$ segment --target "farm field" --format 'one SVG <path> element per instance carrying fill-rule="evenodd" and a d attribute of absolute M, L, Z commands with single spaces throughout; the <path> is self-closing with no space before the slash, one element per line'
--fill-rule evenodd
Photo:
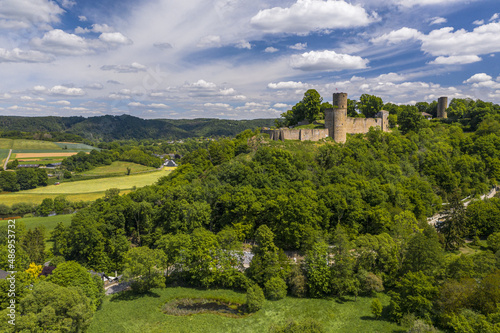
<path fill-rule="evenodd" d="M 8 157 L 9 149 L 6 149 L 0 148 L 0 161 L 2 168 L 3 166 L 4 160 Z"/>
<path fill-rule="evenodd" d="M 131 170 L 131 174 L 148 171 L 155 170 L 153 167 L 149 167 L 134 163 L 130 162 L 120 161 L 114 161 L 111 165 L 98 167 L 88 171 L 82 172 L 82 174 L 95 176 L 112 175 L 120 174 L 124 175 L 127 171 L 128 166 Z"/>
<path fill-rule="evenodd" d="M 115 333 L 122 332 L 128 333 L 143 332 L 164 332 L 173 333 L 188 332 L 192 333 L 201 332 L 205 333 L 218 332 L 267 332 L 271 324 L 284 324 L 288 319 L 301 320 L 308 318 L 313 318 L 322 323 L 326 332 L 343 332 L 347 333 L 356 332 L 403 332 L 402 328 L 394 323 L 382 320 L 375 320 L 371 314 L 370 305 L 374 298 L 358 297 L 357 302 L 349 296 L 344 303 L 335 300 L 287 298 L 277 301 L 266 301 L 262 309 L 255 313 L 241 318 L 231 318 L 213 314 L 200 314 L 188 316 L 172 316 L 162 313 L 161 308 L 166 302 L 176 298 L 224 298 L 240 304 L 245 302 L 245 294 L 227 290 L 201 290 L 176 287 L 178 288 L 153 289 L 152 293 L 140 296 L 125 293 L 116 297 L 106 296 L 101 309 L 96 312 L 88 332 L 92 333 L 105 332 Z M 389 298 L 381 293 L 379 297 L 384 305 L 389 304 Z"/>
<path fill-rule="evenodd" d="M 60 150 L 63 149 L 54 143 L 48 141 L 32 140 L 18 139 L 14 139 L 13 142 L 12 149 L 15 150 Z"/>
<path fill-rule="evenodd" d="M 2 203 L 11 206 L 16 203 L 24 203 L 22 202 L 38 204 L 42 203 L 43 199 L 48 198 L 55 198 L 60 194 L 49 194 L 39 193 L 31 194 L 33 193 L 26 194 L 22 192 L 4 194 L 0 194 L 0 199 Z M 83 193 L 69 194 L 65 195 L 66 199 L 73 202 L 84 201 L 94 201 L 105 196 L 105 191 L 98 191 L 100 192 L 87 193 Z M 132 190 L 121 190 L 119 194 L 125 194 L 130 192 Z"/>
<path fill-rule="evenodd" d="M 55 228 L 59 222 L 63 222 L 63 224 L 67 226 L 71 223 L 72 214 L 68 214 L 64 215 L 60 215 L 45 217 L 34 217 L 18 219 L 17 221 L 22 221 L 25 225 L 27 229 L 35 229 L 33 228 L 44 226 L 46 233 L 47 237 L 49 236 L 50 232 L 52 232 Z M 1 220 L 0 225 L 7 223 L 7 220 Z"/>
<path fill-rule="evenodd" d="M 10 139 L 0 138 L 0 149 L 12 149 L 14 140 L 12 139 Z"/>
<path fill-rule="evenodd" d="M 93 201 L 104 196 L 106 190 L 112 188 L 119 188 L 122 194 L 127 193 L 134 187 L 141 187 L 155 183 L 159 178 L 168 174 L 172 169 L 164 169 L 160 171 L 150 172 L 126 176 L 103 178 L 62 183 L 59 185 L 52 185 L 19 192 L 0 194 L 0 201 L 5 204 L 10 206 L 15 203 L 24 202 L 30 202 L 38 204 L 42 202 L 44 198 L 54 198 L 59 195 L 65 195 L 68 200 L 73 201 Z"/>

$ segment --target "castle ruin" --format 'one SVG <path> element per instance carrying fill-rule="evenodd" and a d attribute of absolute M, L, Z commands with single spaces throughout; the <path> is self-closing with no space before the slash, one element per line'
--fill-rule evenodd
<path fill-rule="evenodd" d="M 263 128 L 260 132 L 269 134 L 271 140 L 297 140 L 304 141 L 308 140 L 313 141 L 318 141 L 327 137 L 331 137 L 336 142 L 345 143 L 347 134 L 367 133 L 371 127 L 379 126 L 382 131 L 386 132 L 390 131 L 388 117 L 390 112 L 382 110 L 375 115 L 375 118 L 356 118 L 347 116 L 347 93 L 333 93 L 333 108 L 325 110 L 325 129 L 301 129 L 285 128 L 273 129 Z M 447 97 L 439 97 L 437 113 L 438 118 L 447 118 L 446 107 L 447 109 Z"/>
<path fill-rule="evenodd" d="M 307 140 L 316 141 L 329 137 L 333 138 L 335 142 L 345 143 L 347 134 L 367 133 L 370 127 L 378 126 L 384 131 L 389 131 L 388 116 L 390 112 L 382 110 L 373 118 L 355 118 L 347 116 L 347 93 L 333 93 L 333 108 L 325 110 L 325 129 L 291 129 L 287 128 L 273 129 L 262 129 L 261 132 L 269 134 L 272 140 L 299 140 L 303 141 Z"/>

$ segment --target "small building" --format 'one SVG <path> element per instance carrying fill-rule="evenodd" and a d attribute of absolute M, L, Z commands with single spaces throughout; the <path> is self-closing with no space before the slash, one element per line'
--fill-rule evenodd
<path fill-rule="evenodd" d="M 164 164 L 163 165 L 163 166 L 170 167 L 177 167 L 177 164 L 172 160 L 165 160 Z"/>
<path fill-rule="evenodd" d="M 16 167 L 19 168 L 38 168 L 41 166 L 38 164 L 20 164 Z"/>
<path fill-rule="evenodd" d="M 46 168 L 50 169 L 54 169 L 61 166 L 62 164 L 62 162 L 58 162 L 56 163 L 50 163 L 46 165 Z"/>

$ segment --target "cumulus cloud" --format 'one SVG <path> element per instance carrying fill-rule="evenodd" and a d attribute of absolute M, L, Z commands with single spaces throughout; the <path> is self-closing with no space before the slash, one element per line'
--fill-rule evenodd
<path fill-rule="evenodd" d="M 210 89 L 214 89 L 216 88 L 216 84 L 212 82 L 208 82 L 202 79 L 201 79 L 196 82 L 189 85 L 189 87 L 195 88 Z"/>
<path fill-rule="evenodd" d="M 75 33 L 78 34 L 83 34 L 92 32 L 97 33 L 105 33 L 112 32 L 115 30 L 106 24 L 94 24 L 90 27 L 92 28 L 86 28 L 78 27 L 75 29 Z"/>
<path fill-rule="evenodd" d="M 102 65 L 100 69 L 104 71 L 113 71 L 117 73 L 135 73 L 143 71 L 146 71 L 147 67 L 141 64 L 135 62 L 130 65 Z"/>
<path fill-rule="evenodd" d="M 24 51 L 18 48 L 14 48 L 14 49 L 10 51 L 2 48 L 0 48 L 0 62 L 27 62 L 31 63 L 50 62 L 54 60 L 53 57 L 38 51 L 31 51 L 33 50 Z"/>
<path fill-rule="evenodd" d="M 493 21 L 497 20 L 500 16 L 499 17 L 499 13 L 494 13 L 496 14 L 493 14 L 491 18 L 489 20 L 490 22 Z"/>
<path fill-rule="evenodd" d="M 59 22 L 59 16 L 64 13 L 64 10 L 58 6 L 55 2 L 48 0 L 0 0 L 0 19 L 4 22 L 3 26 L 9 26 L 12 28 L 26 28 L 32 25 L 42 27 L 48 24 Z"/>
<path fill-rule="evenodd" d="M 57 101 L 49 102 L 49 104 L 57 105 L 68 106 L 72 104 L 69 101 L 65 100 L 61 100 Z"/>
<path fill-rule="evenodd" d="M 375 21 L 378 17 L 375 13 L 371 16 L 359 5 L 353 5 L 342 0 L 338 1 L 330 0 L 297 0 L 297 2 L 288 8 L 276 7 L 259 11 L 251 20 L 252 26 L 263 31 L 274 33 L 290 33 L 305 34 L 314 31 L 319 31 L 333 29 L 337 29 L 366 26 Z"/>
<path fill-rule="evenodd" d="M 290 107 L 290 105 L 283 103 L 276 103 L 272 106 L 275 108 L 286 108 Z"/>
<path fill-rule="evenodd" d="M 47 90 L 47 93 L 51 95 L 56 95 L 75 96 L 81 96 L 85 95 L 85 91 L 83 89 L 79 88 L 68 87 L 59 85 L 57 85 Z"/>
<path fill-rule="evenodd" d="M 468 79 L 463 82 L 464 83 L 478 83 L 490 81 L 492 80 L 492 77 L 489 75 L 485 73 L 478 73 L 476 74 L 475 74 Z"/>
<path fill-rule="evenodd" d="M 204 48 L 214 47 L 218 47 L 221 46 L 221 37 L 217 35 L 209 35 L 201 38 L 197 45 L 197 47 Z"/>
<path fill-rule="evenodd" d="M 415 39 L 415 40 L 420 38 L 422 34 L 418 30 L 410 28 L 404 27 L 403 28 L 384 34 L 381 36 L 371 39 L 371 42 L 376 44 L 381 43 L 387 42 L 389 44 L 395 44 L 403 41 Z"/>
<path fill-rule="evenodd" d="M 474 23 L 472 24 L 477 25 L 482 25 L 484 24 L 484 20 L 476 20 L 472 22 Z"/>
<path fill-rule="evenodd" d="M 205 103 L 204 105 L 205 107 L 216 108 L 220 108 L 229 109 L 232 107 L 228 104 L 224 103 Z"/>
<path fill-rule="evenodd" d="M 78 16 L 79 21 L 82 22 L 86 22 L 87 21 L 87 17 L 82 15 L 80 16 Z"/>
<path fill-rule="evenodd" d="M 102 84 L 98 83 L 93 83 L 85 85 L 85 88 L 89 89 L 100 90 L 104 88 Z"/>
<path fill-rule="evenodd" d="M 476 55 L 464 55 L 460 56 L 440 56 L 438 57 L 434 60 L 428 63 L 431 64 L 445 65 L 462 64 L 467 64 L 481 61 L 483 59 Z"/>
<path fill-rule="evenodd" d="M 431 19 L 430 24 L 430 25 L 434 25 L 446 23 L 447 21 L 447 19 L 442 17 L 435 17 Z"/>
<path fill-rule="evenodd" d="M 291 48 L 289 49 L 299 50 L 303 50 L 307 48 L 307 43 L 297 43 L 295 44 L 287 47 Z"/>
<path fill-rule="evenodd" d="M 286 82 L 270 83 L 268 84 L 268 88 L 273 89 L 305 89 L 309 87 L 309 85 L 301 82 L 288 81 Z"/>
<path fill-rule="evenodd" d="M 110 44 L 121 45 L 129 45 L 133 43 L 132 40 L 129 39 L 119 32 L 103 32 L 99 37 L 99 39 L 105 42 Z"/>
<path fill-rule="evenodd" d="M 252 47 L 252 46 L 248 41 L 242 40 L 243 41 L 239 41 L 235 46 L 236 48 L 243 49 L 251 49 Z"/>
<path fill-rule="evenodd" d="M 228 89 L 220 89 L 219 92 L 221 95 L 232 95 L 236 93 L 235 89 L 231 88 L 226 88 Z"/>
<path fill-rule="evenodd" d="M 274 53 L 279 51 L 279 49 L 272 47 L 267 47 L 264 51 L 264 52 L 269 53 Z"/>
<path fill-rule="evenodd" d="M 35 48 L 49 53 L 67 55 L 81 55 L 94 53 L 95 49 L 91 43 L 83 38 L 74 34 L 70 34 L 58 29 L 56 29 L 46 32 L 42 38 L 35 38 L 31 40 L 31 45 Z"/>
<path fill-rule="evenodd" d="M 324 50 L 326 51 L 313 51 L 304 53 L 300 55 L 293 55 L 290 60 L 290 64 L 292 68 L 307 71 L 314 71 L 318 70 L 331 71 L 338 71 L 348 69 L 359 69 L 366 68 L 369 61 L 358 56 L 354 56 L 346 54 L 338 54 L 334 51 Z"/>

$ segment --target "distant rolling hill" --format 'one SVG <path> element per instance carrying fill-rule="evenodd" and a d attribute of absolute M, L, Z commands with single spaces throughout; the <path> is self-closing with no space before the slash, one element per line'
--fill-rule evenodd
<path fill-rule="evenodd" d="M 33 117 L 11 116 L 0 116 L 0 132 L 16 131 L 37 133 L 42 132 L 56 132 L 72 134 L 91 140 L 106 141 L 128 139 L 179 139 L 191 137 L 233 136 L 247 129 L 274 125 L 274 119 L 236 120 L 210 119 L 144 119 L 128 115 L 114 116 L 106 115 L 88 118 L 80 117 Z"/>

